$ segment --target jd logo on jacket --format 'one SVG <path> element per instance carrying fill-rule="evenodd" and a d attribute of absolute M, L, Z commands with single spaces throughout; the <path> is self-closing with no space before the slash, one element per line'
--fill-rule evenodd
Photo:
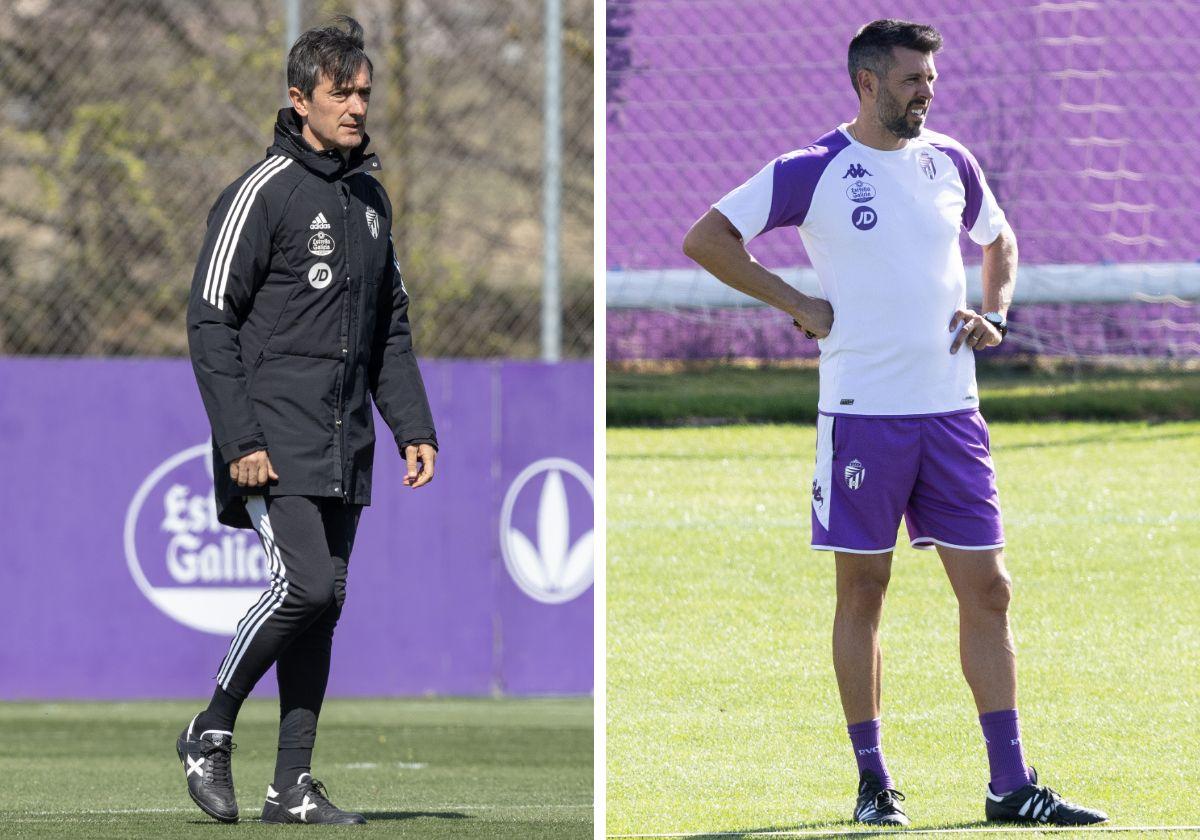
<path fill-rule="evenodd" d="M 166 615 L 192 629 L 227 636 L 235 632 L 237 623 L 269 584 L 266 558 L 254 531 L 232 529 L 218 523 L 213 493 L 211 443 L 206 443 L 183 450 L 166 459 L 145 478 L 127 509 L 124 532 L 124 547 L 127 564 L 133 580 L 145 597 Z"/>
<path fill-rule="evenodd" d="M 322 262 L 318 262 L 309 269 L 308 276 L 309 283 L 312 287 L 319 290 L 327 287 L 330 283 L 332 279 L 332 271 L 326 263 Z"/>

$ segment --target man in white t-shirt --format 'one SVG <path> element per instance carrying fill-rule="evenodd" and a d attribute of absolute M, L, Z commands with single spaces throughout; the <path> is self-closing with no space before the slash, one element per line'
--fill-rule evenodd
<path fill-rule="evenodd" d="M 973 352 L 1002 343 L 1016 276 L 1017 242 L 974 157 L 957 141 L 924 128 L 936 78 L 934 56 L 943 42 L 933 27 L 895 20 L 879 20 L 862 27 L 849 46 L 848 67 L 860 105 L 858 115 L 804 148 L 780 156 L 715 204 L 687 233 L 683 251 L 724 283 L 785 312 L 811 336 L 820 339 L 820 391 L 816 469 L 812 487 L 813 548 L 835 552 L 837 604 L 833 632 L 834 665 L 860 778 L 854 820 L 870 824 L 909 824 L 882 753 L 880 715 L 881 658 L 878 631 L 901 516 L 914 548 L 937 548 L 959 603 L 961 663 L 980 715 L 992 775 L 984 799 L 987 820 L 1073 825 L 1103 822 L 1106 814 L 1068 802 L 1043 785 L 1024 761 L 1016 709 L 1016 655 L 1007 615 L 1012 585 L 1003 560 L 1004 539 L 987 427 L 979 413 Z M 824 299 L 803 295 L 754 260 L 744 245 L 761 233 L 782 226 L 796 227 L 819 280 Z M 983 248 L 983 313 L 967 308 L 959 228 Z"/>

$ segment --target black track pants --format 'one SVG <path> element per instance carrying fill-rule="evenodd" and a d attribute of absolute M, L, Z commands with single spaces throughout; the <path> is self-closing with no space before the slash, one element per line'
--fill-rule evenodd
<path fill-rule="evenodd" d="M 263 544 L 272 578 L 270 587 L 242 619 L 216 678 L 222 688 L 237 699 L 244 699 L 274 662 L 277 666 L 281 711 L 281 746 L 310 746 L 328 678 L 333 634 L 344 601 L 348 562 L 362 507 L 334 499 L 302 496 L 248 497 L 246 507 Z"/>

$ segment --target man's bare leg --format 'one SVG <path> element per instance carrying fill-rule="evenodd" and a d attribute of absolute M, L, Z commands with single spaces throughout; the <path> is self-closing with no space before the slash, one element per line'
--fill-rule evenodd
<path fill-rule="evenodd" d="M 1030 780 L 1022 748 L 1017 710 L 1017 684 L 1015 647 L 1008 619 L 1012 588 L 1001 549 L 969 550 L 939 546 L 938 550 L 959 604 L 960 657 L 963 671 L 976 703 L 988 753 L 993 794 L 1002 795 L 1022 787 Z"/>
<path fill-rule="evenodd" d="M 847 724 L 852 724 L 880 717 L 881 653 L 878 634 L 884 600 L 890 576 L 892 554 L 856 554 L 835 552 L 837 599 L 833 630 L 833 655 L 835 671 Z"/>
<path fill-rule="evenodd" d="M 964 675 L 973 694 L 979 714 L 1016 708 L 1017 688 L 1015 647 L 1008 619 L 1008 610 L 1012 593 L 1012 583 L 1005 567 L 1002 549 L 968 550 L 938 546 L 938 551 L 958 601 L 960 624 L 959 631 L 961 663 Z"/>
<path fill-rule="evenodd" d="M 891 552 L 880 554 L 856 554 L 837 552 L 835 557 L 837 601 L 833 632 L 834 664 L 849 734 L 860 776 L 860 798 L 855 817 L 867 823 L 881 816 L 874 811 L 875 794 L 880 790 L 895 788 L 883 756 L 881 740 L 881 651 L 879 641 L 879 628 L 891 567 Z M 894 814 L 888 820 L 898 819 Z"/>

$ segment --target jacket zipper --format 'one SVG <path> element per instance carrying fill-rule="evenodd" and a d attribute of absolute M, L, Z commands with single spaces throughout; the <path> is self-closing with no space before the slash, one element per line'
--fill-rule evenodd
<path fill-rule="evenodd" d="M 345 425 L 342 421 L 344 412 L 343 403 L 344 390 L 349 366 L 350 321 L 348 313 L 354 300 L 350 278 L 352 269 L 348 218 L 349 190 L 341 180 L 335 188 L 339 196 L 339 202 L 342 206 L 343 226 L 344 257 L 346 262 L 346 302 L 343 309 L 345 320 L 345 332 L 341 337 L 343 362 L 342 375 L 338 393 L 337 406 L 338 415 L 335 422 L 339 432 L 340 445 L 338 454 L 342 496 L 344 500 L 348 499 L 349 493 L 344 459 L 346 450 L 345 433 Z M 341 192 L 344 187 L 346 191 L 345 195 Z"/>

